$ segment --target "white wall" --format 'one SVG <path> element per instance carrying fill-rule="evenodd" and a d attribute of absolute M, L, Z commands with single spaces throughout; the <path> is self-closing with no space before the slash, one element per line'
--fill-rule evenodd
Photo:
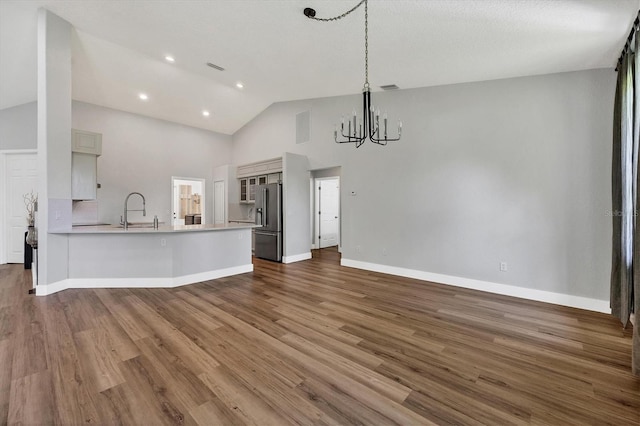
<path fill-rule="evenodd" d="M 37 101 L 25 104 L 0 110 L 0 150 L 21 149 L 37 149 Z"/>
<path fill-rule="evenodd" d="M 157 214 L 160 221 L 171 222 L 171 177 L 204 178 L 206 195 L 205 223 L 212 223 L 213 177 L 213 167 L 230 163 L 231 141 L 230 136 L 81 102 L 73 101 L 72 124 L 74 128 L 102 133 L 102 154 L 98 159 L 98 181 L 102 187 L 98 191 L 98 209 L 100 222 L 117 223 L 123 213 L 124 200 L 127 194 L 134 191 L 145 194 L 148 220 Z M 142 216 L 133 216 L 140 213 L 133 212 L 130 221 L 142 221 Z"/>
<path fill-rule="evenodd" d="M 611 219 L 606 213 L 610 206 L 610 177 L 612 116 L 615 76 L 613 69 L 595 70 L 389 92 L 376 92 L 371 96 L 376 106 L 389 111 L 391 124 L 401 117 L 404 123 L 403 139 L 384 148 L 368 143 L 356 150 L 354 146 L 333 143 L 333 125 L 355 108 L 361 113 L 361 95 L 278 103 L 271 106 L 234 135 L 233 163 L 240 164 L 276 157 L 287 151 L 308 156 L 311 169 L 341 165 L 343 258 L 353 260 L 589 298 L 608 300 L 610 257 Z M 311 110 L 311 142 L 295 145 L 295 114 Z M 508 262 L 508 272 L 499 272 L 499 262 Z"/>

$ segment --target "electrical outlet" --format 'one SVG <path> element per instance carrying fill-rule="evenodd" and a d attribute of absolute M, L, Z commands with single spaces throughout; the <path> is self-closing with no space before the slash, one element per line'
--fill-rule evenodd
<path fill-rule="evenodd" d="M 360 253 L 362 250 L 361 246 L 359 245 L 357 246 L 356 247 L 356 252 Z"/>
<path fill-rule="evenodd" d="M 500 262 L 500 271 L 503 272 L 507 272 L 508 268 L 507 262 Z"/>
<path fill-rule="evenodd" d="M 383 256 L 387 256 L 388 253 L 386 248 L 383 248 L 382 250 L 382 254 Z"/>
<path fill-rule="evenodd" d="M 166 246 L 166 239 L 164 238 L 163 237 L 160 241 L 160 243 L 162 247 Z"/>

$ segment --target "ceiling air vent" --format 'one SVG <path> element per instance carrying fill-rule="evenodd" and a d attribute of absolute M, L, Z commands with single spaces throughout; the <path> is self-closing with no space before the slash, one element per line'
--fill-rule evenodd
<path fill-rule="evenodd" d="M 206 65 L 210 67 L 220 71 L 224 71 L 225 69 L 222 67 L 212 63 L 208 62 L 207 63 Z"/>
<path fill-rule="evenodd" d="M 389 84 L 391 85 L 384 85 L 379 87 L 383 90 L 396 90 L 400 88 L 398 86 L 394 84 Z"/>

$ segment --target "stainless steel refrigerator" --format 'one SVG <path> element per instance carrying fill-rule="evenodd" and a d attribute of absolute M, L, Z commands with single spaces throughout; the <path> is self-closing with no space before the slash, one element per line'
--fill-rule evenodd
<path fill-rule="evenodd" d="M 282 257 L 282 186 L 279 182 L 274 184 L 259 185 L 256 187 L 255 202 L 255 220 L 257 225 L 261 225 L 261 227 L 255 229 L 255 256 L 261 258 L 281 262 Z"/>

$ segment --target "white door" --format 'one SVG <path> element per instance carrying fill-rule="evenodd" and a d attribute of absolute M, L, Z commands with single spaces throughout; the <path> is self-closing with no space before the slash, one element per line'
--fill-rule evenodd
<path fill-rule="evenodd" d="M 225 224 L 225 181 L 215 181 L 214 184 L 214 224 Z"/>
<path fill-rule="evenodd" d="M 6 154 L 5 185 L 5 194 L 6 200 L 5 209 L 6 243 L 7 263 L 22 263 L 24 260 L 24 244 L 25 232 L 27 228 L 27 214 L 24 199 L 24 195 L 32 192 L 37 195 L 37 154 L 33 153 Z"/>
<path fill-rule="evenodd" d="M 317 180 L 317 188 L 319 193 L 318 197 L 319 201 L 318 206 L 319 228 L 319 248 L 329 247 L 338 245 L 339 221 L 339 201 L 340 197 L 339 182 L 338 178 Z"/>

